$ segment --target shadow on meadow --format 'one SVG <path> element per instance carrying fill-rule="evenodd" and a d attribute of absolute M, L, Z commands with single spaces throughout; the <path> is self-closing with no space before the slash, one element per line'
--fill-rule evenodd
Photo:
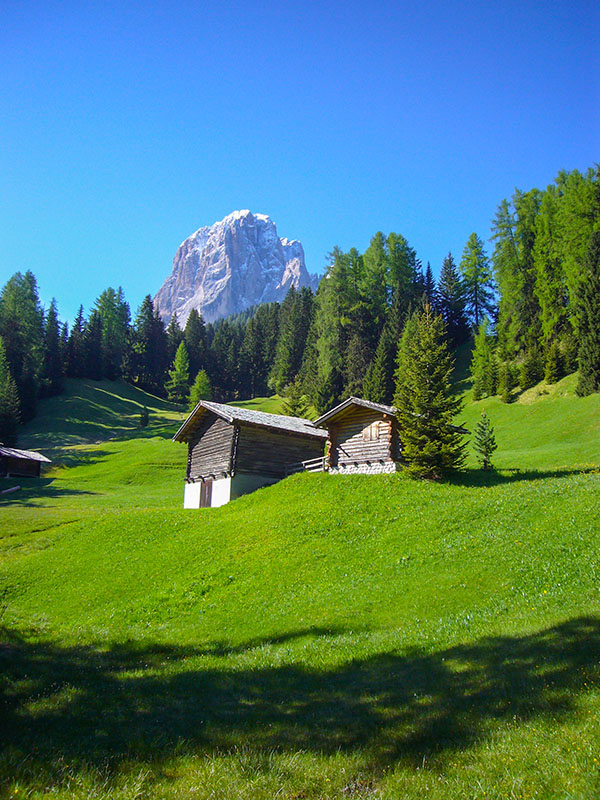
<path fill-rule="evenodd" d="M 253 648 L 273 647 L 296 637 L 322 638 L 323 647 L 335 646 L 336 631 L 305 630 L 292 633 L 277 640 L 255 641 L 241 648 L 229 648 L 223 643 L 207 649 L 171 646 L 145 647 L 137 643 L 116 646 L 104 651 L 90 647 L 61 648 L 50 642 L 31 644 L 5 630 L 0 647 L 0 677 L 3 693 L 0 729 L 2 747 L 12 749 L 11 763 L 27 758 L 28 772 L 38 771 L 52 780 L 57 759 L 114 770 L 125 760 L 136 757 L 160 762 L 178 753 L 213 753 L 241 747 L 254 751 L 310 751 L 324 754 L 359 749 L 373 769 L 380 770 L 399 759 L 409 765 L 435 764 L 458 749 L 468 748 L 499 724 L 550 715 L 554 722 L 575 711 L 578 695 L 590 691 L 592 683 L 599 678 L 600 618 L 577 618 L 546 630 L 525 636 L 489 638 L 434 653 L 388 653 L 351 661 L 341 667 L 319 670 L 298 664 L 247 667 L 231 656 L 249 657 Z"/>
<path fill-rule="evenodd" d="M 12 506 L 29 507 L 35 507 L 39 505 L 38 501 L 72 496 L 95 495 L 95 492 L 63 486 L 52 478 L 16 478 L 0 480 L 0 489 L 8 489 L 16 486 L 21 487 L 16 491 L 0 496 L 0 508 Z"/>
<path fill-rule="evenodd" d="M 542 481 L 553 478 L 567 478 L 579 475 L 594 474 L 598 473 L 598 467 L 590 467 L 588 468 L 560 469 L 549 470 L 525 469 L 514 468 L 510 469 L 491 470 L 475 469 L 466 469 L 454 472 L 447 477 L 446 482 L 456 486 L 469 487 L 485 487 L 524 482 Z"/>

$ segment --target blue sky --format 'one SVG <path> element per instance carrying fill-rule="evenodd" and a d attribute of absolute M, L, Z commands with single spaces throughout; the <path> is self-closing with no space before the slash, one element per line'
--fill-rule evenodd
<path fill-rule="evenodd" d="M 436 273 L 449 249 L 458 259 L 472 230 L 487 240 L 496 206 L 516 188 L 546 187 L 560 169 L 585 169 L 600 160 L 600 5 L 592 2 L 360 2 L 195 3 L 175 2 L 35 2 L 4 0 L 0 6 L 0 286 L 17 270 L 31 269 L 36 275 L 44 303 L 56 296 L 62 317 L 72 319 L 80 302 L 88 310 L 104 287 L 122 285 L 134 312 L 145 293 L 154 294 L 170 271 L 176 246 L 193 231 L 243 207 L 272 216 L 280 235 L 302 240 L 309 270 L 322 272 L 332 246 L 364 250 L 377 230 L 401 232 Z"/>

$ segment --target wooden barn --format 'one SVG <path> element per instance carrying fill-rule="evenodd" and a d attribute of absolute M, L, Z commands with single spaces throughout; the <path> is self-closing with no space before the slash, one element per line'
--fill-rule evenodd
<path fill-rule="evenodd" d="M 42 463 L 50 463 L 50 460 L 38 452 L 6 447 L 0 443 L 0 476 L 31 477 L 39 477 L 41 473 L 41 467 Z"/>
<path fill-rule="evenodd" d="M 184 507 L 192 508 L 220 506 L 244 494 L 277 481 L 297 470 L 305 462 L 312 462 L 321 469 L 327 433 L 305 419 L 265 413 L 202 400 L 192 412 L 174 437 L 174 441 L 187 443 L 188 451 Z"/>
<path fill-rule="evenodd" d="M 327 429 L 328 435 L 327 469 L 332 473 L 353 473 L 376 474 L 395 472 L 401 464 L 401 447 L 398 435 L 396 408 L 353 397 L 349 398 L 320 417 L 314 422 L 315 426 Z"/>

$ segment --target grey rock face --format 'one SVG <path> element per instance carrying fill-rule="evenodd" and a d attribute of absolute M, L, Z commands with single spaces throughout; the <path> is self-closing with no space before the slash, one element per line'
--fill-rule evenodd
<path fill-rule="evenodd" d="M 176 313 L 179 324 L 183 327 L 193 307 L 197 309 L 207 322 L 244 310 L 250 306 L 263 302 L 282 301 L 292 285 L 297 289 L 307 285 L 316 290 L 319 278 L 306 270 L 302 245 L 299 241 L 279 238 L 275 225 L 268 216 L 244 210 L 235 212 L 211 226 L 201 228 L 185 240 L 178 249 L 173 260 L 173 270 L 154 298 L 154 304 L 165 323 Z"/>

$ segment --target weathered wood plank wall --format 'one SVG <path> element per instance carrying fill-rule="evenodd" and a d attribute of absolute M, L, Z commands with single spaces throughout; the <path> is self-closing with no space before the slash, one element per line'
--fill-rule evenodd
<path fill-rule="evenodd" d="M 387 462 L 397 459 L 397 448 L 394 421 L 390 419 L 385 419 L 380 413 L 367 409 L 360 408 L 350 412 L 336 422 L 332 429 L 332 442 L 331 465 L 361 463 L 382 461 Z"/>
<path fill-rule="evenodd" d="M 323 455 L 325 441 L 266 429 L 242 424 L 240 428 L 239 440 L 236 453 L 236 462 L 234 468 L 236 472 L 256 473 L 274 477 L 286 477 L 286 466 L 301 461 L 319 457 Z"/>
<path fill-rule="evenodd" d="M 207 414 L 206 419 L 189 445 L 188 454 L 187 476 L 188 480 L 194 480 L 211 475 L 218 476 L 225 472 L 229 472 L 231 468 L 231 456 L 233 433 L 233 426 L 226 421 L 212 414 Z"/>

